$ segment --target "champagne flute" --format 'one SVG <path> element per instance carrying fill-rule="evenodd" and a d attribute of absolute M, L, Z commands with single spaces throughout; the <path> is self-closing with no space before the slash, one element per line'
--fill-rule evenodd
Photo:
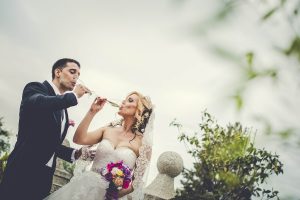
<path fill-rule="evenodd" d="M 112 100 L 106 99 L 106 100 L 111 106 L 119 108 L 121 106 L 119 104 Z M 90 89 L 89 96 L 95 95 L 96 97 L 100 96 L 93 90 L 91 90 Z M 79 80 L 80 84 L 81 84 L 85 86 L 86 88 L 86 84 L 80 79 L 77 79 L 78 82 Z"/>
<path fill-rule="evenodd" d="M 106 101 L 112 106 L 115 107 L 119 108 L 120 106 L 120 105 L 112 101 L 107 99 Z"/>

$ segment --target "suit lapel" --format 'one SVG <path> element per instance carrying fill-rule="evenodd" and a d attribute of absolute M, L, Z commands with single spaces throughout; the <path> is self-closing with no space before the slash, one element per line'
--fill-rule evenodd
<path fill-rule="evenodd" d="M 56 120 L 56 123 L 60 131 L 61 129 L 61 111 L 56 111 L 52 114 L 54 115 L 54 119 Z"/>
<path fill-rule="evenodd" d="M 58 127 L 59 132 L 59 136 L 61 136 L 61 125 L 62 127 L 61 120 L 62 119 L 61 116 L 62 118 L 61 112 L 59 109 L 58 111 L 54 111 L 53 114 L 55 120 Z M 44 81 L 43 84 L 47 87 L 49 95 L 52 96 L 56 96 L 55 92 L 51 85 L 50 85 L 48 81 Z"/>
<path fill-rule="evenodd" d="M 69 121 L 67 109 L 64 109 L 66 121 L 64 125 L 64 128 L 63 133 L 61 137 L 61 141 L 63 141 L 66 135 L 69 125 Z"/>

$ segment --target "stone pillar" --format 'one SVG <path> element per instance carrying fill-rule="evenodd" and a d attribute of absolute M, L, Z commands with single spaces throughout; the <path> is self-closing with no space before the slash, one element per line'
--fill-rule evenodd
<path fill-rule="evenodd" d="M 57 158 L 56 170 L 55 170 L 53 178 L 52 187 L 50 193 L 51 193 L 57 190 L 64 185 L 69 182 L 72 177 L 72 174 L 71 174 L 64 169 L 63 164 L 63 160 L 62 160 L 59 158 Z M 63 142 L 63 145 L 70 147 L 70 144 L 68 140 L 66 138 Z"/>
<path fill-rule="evenodd" d="M 170 151 L 166 152 L 162 153 L 158 159 L 157 164 L 157 166 L 159 173 L 153 181 L 149 186 L 145 188 L 145 200 L 162 200 L 171 199 L 175 197 L 176 193 L 174 189 L 174 178 L 180 174 L 182 172 L 183 168 L 183 159 L 178 153 Z"/>

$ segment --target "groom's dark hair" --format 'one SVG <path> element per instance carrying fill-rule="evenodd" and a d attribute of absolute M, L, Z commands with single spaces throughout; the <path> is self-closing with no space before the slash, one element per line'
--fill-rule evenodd
<path fill-rule="evenodd" d="M 73 59 L 67 58 L 63 58 L 58 60 L 54 63 L 54 64 L 52 68 L 52 80 L 54 79 L 55 75 L 55 69 L 60 68 L 58 69 L 63 69 L 66 65 L 68 62 L 72 62 L 78 65 L 79 69 L 80 67 L 80 63 L 77 61 Z"/>

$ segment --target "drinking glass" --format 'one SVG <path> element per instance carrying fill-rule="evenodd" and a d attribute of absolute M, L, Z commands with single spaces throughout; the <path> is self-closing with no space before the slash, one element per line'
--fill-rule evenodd
<path fill-rule="evenodd" d="M 116 103 L 119 102 L 121 102 L 121 100 L 111 99 L 107 99 L 107 102 L 112 106 L 118 108 L 120 107 L 120 103 Z M 100 96 L 93 90 L 90 90 L 89 95 L 89 96 L 93 96 L 92 95 L 96 97 Z M 84 82 L 80 79 L 79 79 L 76 81 L 88 88 Z"/>

